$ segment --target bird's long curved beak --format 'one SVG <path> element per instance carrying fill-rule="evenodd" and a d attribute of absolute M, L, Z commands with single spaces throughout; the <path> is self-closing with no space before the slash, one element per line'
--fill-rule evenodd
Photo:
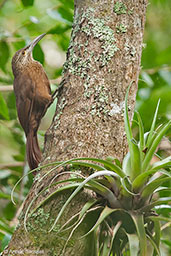
<path fill-rule="evenodd" d="M 40 35 L 33 40 L 29 45 L 29 51 L 32 51 L 37 43 L 47 34 L 45 33 L 44 33 Z"/>

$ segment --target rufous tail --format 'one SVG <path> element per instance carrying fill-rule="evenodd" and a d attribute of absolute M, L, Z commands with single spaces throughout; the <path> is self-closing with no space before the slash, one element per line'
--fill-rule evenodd
<path fill-rule="evenodd" d="M 41 158 L 41 153 L 38 142 L 37 135 L 38 134 L 34 134 L 34 131 L 30 131 L 27 136 L 26 148 L 27 158 L 28 163 L 31 170 L 32 170 L 38 167 L 39 162 L 40 164 Z"/>

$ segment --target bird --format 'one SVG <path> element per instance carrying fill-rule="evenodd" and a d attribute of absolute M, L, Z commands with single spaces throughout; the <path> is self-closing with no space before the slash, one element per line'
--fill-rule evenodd
<path fill-rule="evenodd" d="M 26 151 L 27 159 L 30 169 L 32 170 L 38 167 L 42 157 L 42 154 L 39 145 L 37 135 L 38 130 L 42 118 L 53 101 L 53 98 L 51 92 L 50 83 L 48 78 L 44 70 L 42 65 L 38 61 L 34 60 L 32 56 L 32 52 L 37 43 L 47 34 L 43 33 L 35 38 L 30 44 L 16 52 L 12 59 L 12 69 L 14 77 L 13 87 L 16 99 L 16 105 L 18 117 L 20 123 L 25 133 L 26 139 Z"/>

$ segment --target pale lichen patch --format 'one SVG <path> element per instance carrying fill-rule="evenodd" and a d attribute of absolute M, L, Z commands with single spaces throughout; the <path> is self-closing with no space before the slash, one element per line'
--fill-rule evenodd
<path fill-rule="evenodd" d="M 117 15 L 126 14 L 127 10 L 127 8 L 125 4 L 123 2 L 117 1 L 114 5 L 114 10 L 113 8 L 114 11 Z"/>
<path fill-rule="evenodd" d="M 123 114 L 124 106 L 124 102 L 122 102 L 118 105 L 117 103 L 111 103 L 111 109 L 108 114 L 111 116 L 113 116 L 117 114 Z"/>

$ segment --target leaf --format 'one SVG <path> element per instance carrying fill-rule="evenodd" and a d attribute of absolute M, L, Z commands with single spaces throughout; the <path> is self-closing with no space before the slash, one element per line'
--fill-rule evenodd
<path fill-rule="evenodd" d="M 13 158 L 15 161 L 24 162 L 25 158 L 26 157 L 22 154 L 17 154 L 19 155 L 13 155 Z"/>
<path fill-rule="evenodd" d="M 0 198 L 3 199 L 9 199 L 10 201 L 10 195 L 9 195 L 6 193 L 0 191 Z"/>
<path fill-rule="evenodd" d="M 68 0 L 70 1 L 66 0 L 60 0 L 61 4 L 62 2 L 64 6 L 67 6 L 67 8 L 74 9 L 74 0 Z"/>
<path fill-rule="evenodd" d="M 122 223 L 120 220 L 115 226 L 113 230 L 112 231 L 112 239 L 111 239 L 109 252 L 107 256 L 110 256 L 110 254 L 112 250 L 114 240 L 117 233 Z"/>
<path fill-rule="evenodd" d="M 49 30 L 47 33 L 48 34 L 62 34 L 69 30 L 70 29 L 72 28 L 70 27 L 72 26 L 59 24 Z"/>
<path fill-rule="evenodd" d="M 20 35 L 16 34 L 15 35 L 16 39 L 19 39 L 15 41 L 17 42 L 13 42 L 12 44 L 16 50 L 16 51 L 20 49 L 25 47 L 26 45 L 25 39 L 24 41 L 23 39 Z"/>
<path fill-rule="evenodd" d="M 151 216 L 147 218 L 155 222 L 159 222 L 159 224 L 161 220 L 162 222 L 164 222 L 162 221 L 167 222 L 171 224 L 171 218 L 164 217 L 160 216 Z"/>
<path fill-rule="evenodd" d="M 38 18 L 35 16 L 30 16 L 29 18 L 32 23 L 37 24 L 40 22 Z"/>
<path fill-rule="evenodd" d="M 159 98 L 156 109 L 152 123 L 150 131 L 148 137 L 146 145 L 147 149 L 152 143 L 151 139 L 152 141 L 152 135 L 153 135 L 156 123 L 157 115 L 158 115 L 158 111 L 160 103 L 160 99 Z"/>
<path fill-rule="evenodd" d="M 163 69 L 159 70 L 159 72 L 160 76 L 164 79 L 167 84 L 171 84 L 171 72 L 168 70 L 161 70 Z"/>
<path fill-rule="evenodd" d="M 158 66 L 161 66 L 165 64 L 166 62 L 168 66 L 169 65 L 171 64 L 171 46 L 170 46 L 168 47 L 162 51 L 160 52 L 156 55 L 156 63 L 157 61 L 156 65 Z"/>
<path fill-rule="evenodd" d="M 128 96 L 130 88 L 132 85 L 132 83 L 131 83 L 128 88 L 126 93 L 125 100 L 125 104 L 124 119 L 126 135 L 127 137 L 130 154 L 131 167 L 130 180 L 134 180 L 134 178 L 138 176 L 141 172 L 141 168 L 140 153 L 138 145 L 134 142 L 134 138 L 133 137 L 130 123 L 128 113 Z"/>
<path fill-rule="evenodd" d="M 59 8 L 58 6 L 58 11 L 61 15 L 61 16 L 63 19 L 72 23 L 73 21 L 73 14 L 70 9 L 66 9 L 64 6 L 60 6 Z"/>
<path fill-rule="evenodd" d="M 21 0 L 23 4 L 23 6 L 28 7 L 33 5 L 34 4 L 34 0 Z"/>
<path fill-rule="evenodd" d="M 49 16 L 53 19 L 58 20 L 56 21 L 62 22 L 68 25 L 70 25 L 71 28 L 72 22 L 68 20 L 68 16 L 66 20 L 66 14 L 64 19 L 64 17 L 63 17 L 59 11 L 52 9 L 48 8 L 50 9 L 46 9 L 48 10 L 46 11 Z M 65 11 L 66 13 L 66 8 Z M 73 15 L 72 16 L 73 18 Z"/>
<path fill-rule="evenodd" d="M 141 161 L 143 160 L 144 156 L 144 155 L 143 151 L 145 147 L 144 134 L 144 129 L 142 120 L 140 115 L 139 112 L 136 111 L 135 113 L 136 113 L 138 121 L 139 131 L 139 137 L 140 149 L 140 153 Z"/>
<path fill-rule="evenodd" d="M 10 120 L 13 120 L 17 118 L 16 109 L 16 102 L 15 95 L 12 91 L 10 94 L 9 92 L 7 98 L 6 103 L 8 108 L 9 116 Z"/>
<path fill-rule="evenodd" d="M 67 51 L 67 50 L 69 46 L 69 41 L 70 43 L 68 35 L 65 35 L 65 33 L 62 34 L 60 34 L 58 40 L 58 44 L 61 48 L 63 51 Z"/>
<path fill-rule="evenodd" d="M 9 48 L 8 44 L 4 41 L 0 41 L 0 67 L 5 73 L 6 68 L 5 67 L 9 58 L 10 54 Z"/>
<path fill-rule="evenodd" d="M 149 74 L 143 71 L 141 72 L 141 76 L 143 80 L 149 87 L 153 87 L 154 83 L 152 79 Z"/>
<path fill-rule="evenodd" d="M 109 167 L 110 169 L 111 170 L 117 174 L 114 174 L 113 172 L 112 176 L 120 175 L 118 176 L 123 177 L 126 175 L 122 172 L 122 169 L 116 165 L 104 160 L 96 158 L 75 158 L 62 162 L 55 162 L 51 163 L 41 166 L 34 170 L 39 170 L 45 167 L 54 166 L 56 166 L 51 169 L 44 175 L 40 178 L 39 182 L 40 182 L 50 173 L 58 168 L 62 166 L 67 166 L 65 165 L 70 164 L 75 161 L 83 160 L 87 161 L 85 160 L 96 162 L 102 164 L 103 164 Z"/>
<path fill-rule="evenodd" d="M 134 193 L 131 191 L 132 189 L 131 183 L 129 179 L 127 178 L 129 177 L 124 177 L 126 178 L 121 179 L 121 183 L 123 187 L 128 194 L 128 195 L 125 194 L 127 193 L 124 193 L 125 196 L 131 195 L 135 196 L 139 194 Z"/>
<path fill-rule="evenodd" d="M 164 197 L 166 198 L 161 198 L 156 201 L 145 206 L 140 209 L 142 211 L 140 212 L 145 212 L 149 211 L 153 208 L 158 205 L 169 204 L 171 203 L 171 197 Z"/>
<path fill-rule="evenodd" d="M 3 251 L 8 244 L 11 239 L 12 235 L 8 234 L 6 234 L 2 240 L 1 243 L 1 250 Z"/>
<path fill-rule="evenodd" d="M 151 166 L 151 170 L 158 170 L 165 167 L 171 167 L 171 156 L 168 157 L 160 161 L 156 162 Z"/>
<path fill-rule="evenodd" d="M 38 61 L 42 64 L 44 63 L 44 54 L 42 50 L 40 45 L 38 44 L 34 47 L 33 54 L 33 58 Z"/>
<path fill-rule="evenodd" d="M 107 237 L 104 237 L 102 250 L 101 255 L 103 256 L 107 256 L 109 253 L 109 246 L 110 240 L 109 236 L 105 236 Z"/>
<path fill-rule="evenodd" d="M 130 180 L 134 180 L 141 172 L 142 169 L 141 158 L 140 150 L 138 145 L 132 138 L 131 142 L 132 144 L 131 148 L 132 147 L 131 163 L 131 169 Z"/>
<path fill-rule="evenodd" d="M 171 123 L 171 119 L 167 124 L 163 125 L 163 126 L 157 134 L 157 135 L 154 140 L 151 146 L 148 150 L 145 157 L 142 165 L 142 169 L 143 171 L 147 171 L 149 165 L 152 158 L 154 154 L 156 149 L 164 135 L 165 135 L 167 131 L 170 127 Z"/>
<path fill-rule="evenodd" d="M 13 229 L 15 228 L 9 227 L 9 223 L 8 225 L 4 220 L 5 219 L 0 219 L 0 230 L 2 230 L 7 233 L 12 234 L 13 233 Z"/>
<path fill-rule="evenodd" d="M 135 234 L 131 234 L 127 233 L 128 238 L 129 242 L 130 254 L 130 256 L 137 256 L 139 251 L 139 240 L 137 235 Z"/>
<path fill-rule="evenodd" d="M 79 158 L 70 160 L 71 162 L 71 163 L 77 160 L 78 161 L 80 160 L 91 161 L 102 164 L 106 167 L 104 168 L 109 168 L 109 170 L 111 170 L 117 174 L 121 177 L 124 177 L 125 175 L 122 171 L 122 169 L 118 166 L 109 161 L 96 158 Z M 88 163 L 85 163 L 85 167 L 86 165 Z M 82 165 L 84 165 L 83 163 Z M 99 167 L 100 169 L 100 166 Z"/>
<path fill-rule="evenodd" d="M 7 170 L 2 170 L 0 173 L 0 180 L 3 179 L 4 179 L 10 176 L 11 175 L 11 171 Z M 0 194 L 2 193 L 3 195 L 3 192 L 0 191 Z M 2 195 L 0 195 L 0 196 L 1 196 Z"/>
<path fill-rule="evenodd" d="M 94 191 L 103 197 L 107 199 L 111 207 L 116 208 L 120 207 L 120 204 L 113 192 L 104 185 L 103 185 L 96 181 L 92 180 L 91 180 L 89 181 L 88 182 L 89 186 L 90 184 L 90 189 Z M 100 176 L 98 173 L 100 172 L 96 173 L 97 174 Z"/>
<path fill-rule="evenodd" d="M 1 93 L 0 94 L 0 119 L 4 119 L 9 120 L 9 117 L 8 108 L 4 99 Z"/>
<path fill-rule="evenodd" d="M 170 247 L 171 249 L 171 241 L 170 240 L 162 239 L 161 238 L 161 242 Z"/>
<path fill-rule="evenodd" d="M 142 214 L 138 215 L 131 215 L 136 227 L 137 233 L 139 238 L 140 250 L 140 256 L 146 256 L 147 254 L 147 242 L 145 229 L 144 224 L 144 219 Z"/>
<path fill-rule="evenodd" d="M 145 185 L 145 183 L 151 176 L 151 175 L 156 173 L 157 171 L 157 166 L 156 169 L 150 169 L 150 170 L 145 172 L 141 174 L 133 181 L 132 186 L 133 190 L 136 191 L 138 190 Z M 163 171 L 160 172 L 163 173 Z M 162 164 L 161 165 L 162 167 Z M 168 174 L 169 176 L 169 173 Z"/>
<path fill-rule="evenodd" d="M 157 219 L 154 220 L 153 218 L 154 226 L 154 230 L 155 234 L 154 239 L 156 246 L 159 252 L 160 241 L 161 237 L 161 232 L 160 221 Z M 155 254 L 153 255 L 155 256 Z"/>
<path fill-rule="evenodd" d="M 156 193 L 166 191 L 171 191 L 171 188 L 165 187 L 161 187 L 157 188 L 156 191 L 155 189 L 153 194 Z"/>
<path fill-rule="evenodd" d="M 160 256 L 161 255 L 158 247 L 155 241 L 151 236 L 147 234 L 147 237 L 150 242 L 154 248 L 157 253 L 158 256 Z M 152 254 L 155 255 L 157 254 Z"/>
<path fill-rule="evenodd" d="M 99 165 L 97 165 L 92 163 L 77 161 L 79 162 L 73 161 L 70 163 L 74 166 L 81 166 L 85 167 L 92 168 L 97 171 L 104 170 L 105 170 L 105 168 Z"/>
<path fill-rule="evenodd" d="M 93 227 L 92 226 L 91 230 L 89 230 L 86 234 L 82 236 L 82 238 L 88 235 L 96 229 L 104 220 L 108 216 L 112 213 L 121 210 L 119 209 L 114 209 L 110 208 L 107 206 L 106 205 L 103 211 L 102 211 L 97 221 Z"/>
<path fill-rule="evenodd" d="M 95 204 L 97 203 L 97 200 L 95 199 L 90 199 L 83 207 L 79 215 L 80 220 L 86 212 Z"/>
<path fill-rule="evenodd" d="M 157 178 L 149 183 L 149 184 L 146 185 L 142 192 L 141 197 L 145 199 L 146 198 L 147 198 L 152 195 L 153 191 L 157 188 L 163 183 L 167 181 L 171 180 L 171 177 L 166 177 L 160 176 L 162 177 Z"/>
<path fill-rule="evenodd" d="M 123 160 L 122 169 L 124 173 L 128 176 L 132 175 L 131 174 L 131 165 L 130 152 L 128 152 L 124 158 Z"/>
<path fill-rule="evenodd" d="M 125 101 L 125 106 L 124 117 L 125 129 L 127 137 L 128 143 L 129 145 L 130 143 L 130 142 L 133 137 L 131 128 L 128 114 L 128 97 L 130 88 L 132 84 L 133 83 L 131 83 L 128 88 L 126 92 Z M 129 146 L 130 148 L 132 147 L 130 146 Z"/>

